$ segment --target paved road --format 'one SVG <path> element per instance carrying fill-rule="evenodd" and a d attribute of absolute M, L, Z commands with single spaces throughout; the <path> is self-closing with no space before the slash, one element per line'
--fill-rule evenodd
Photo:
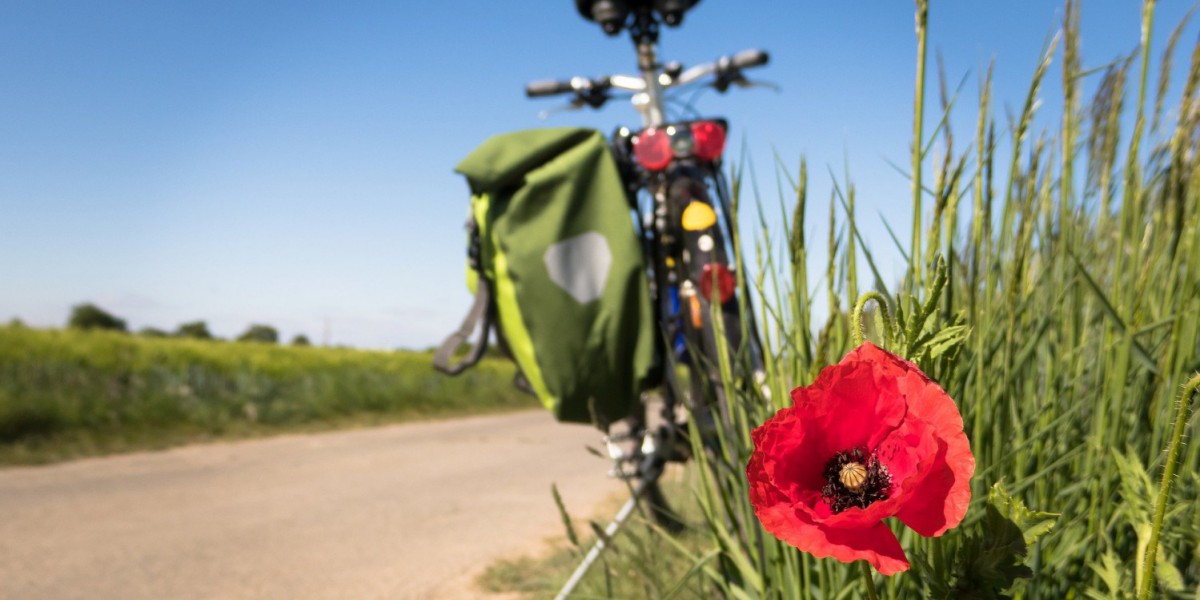
<path fill-rule="evenodd" d="M 588 427 L 559 425 L 544 411 L 180 448 L 168 451 L 92 459 L 44 467 L 0 469 L 0 599 L 56 599 L 425 598 L 476 597 L 470 581 L 494 558 L 538 550 L 545 539 L 563 533 L 549 489 L 555 481 L 572 511 L 588 516 L 599 501 L 622 487 L 604 476 L 607 464 L 583 450 L 585 444 L 598 445 L 598 434 Z"/>

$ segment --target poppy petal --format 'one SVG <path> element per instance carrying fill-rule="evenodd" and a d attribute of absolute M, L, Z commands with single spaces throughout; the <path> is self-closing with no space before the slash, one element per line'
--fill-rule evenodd
<path fill-rule="evenodd" d="M 924 537 L 935 537 L 958 525 L 964 517 L 971 498 L 970 479 L 974 473 L 975 461 L 966 435 L 963 430 L 963 420 L 954 402 L 936 383 L 926 382 L 919 391 L 912 390 L 914 398 L 908 405 L 911 416 L 929 424 L 938 439 L 937 455 L 923 478 L 912 491 L 912 498 L 896 516 Z M 910 381 L 901 383 L 901 387 L 917 385 Z"/>
<path fill-rule="evenodd" d="M 934 461 L 938 449 L 936 435 L 931 426 L 917 419 L 906 419 L 902 425 L 894 430 L 873 450 L 892 476 L 892 498 L 906 498 Z"/>
<path fill-rule="evenodd" d="M 857 446 L 873 448 L 904 418 L 906 408 L 895 382 L 907 369 L 904 365 L 883 358 L 889 354 L 867 342 L 844 357 L 841 362 L 823 369 L 811 385 L 792 390 L 793 405 L 806 416 L 805 420 L 817 424 L 806 429 L 821 433 L 825 441 L 818 454 L 826 456 Z"/>
<path fill-rule="evenodd" d="M 798 501 L 804 490 L 816 489 L 824 484 L 822 473 L 823 463 L 812 459 L 820 453 L 818 446 L 822 446 L 820 431 L 804 427 L 800 424 L 808 417 L 795 407 L 789 407 L 781 410 L 752 432 L 755 448 L 762 449 L 754 455 L 762 454 L 761 468 L 764 477 L 793 501 Z"/>
<path fill-rule="evenodd" d="M 866 560 L 881 574 L 890 575 L 907 570 L 909 565 L 902 547 L 890 529 L 882 522 L 863 528 L 829 527 L 812 521 L 804 511 L 793 511 L 784 506 L 779 506 L 764 510 L 755 510 L 765 529 L 783 541 L 819 558 L 832 557 L 842 562 Z"/>
<path fill-rule="evenodd" d="M 934 467 L 915 488 L 908 500 L 896 515 L 905 524 L 925 537 L 936 537 L 957 526 L 965 516 L 971 499 L 970 478 L 974 472 L 975 462 L 970 452 L 965 434 L 960 433 L 949 441 L 939 441 L 938 459 L 934 461 Z"/>
<path fill-rule="evenodd" d="M 790 499 L 775 485 L 766 470 L 764 463 L 767 455 L 763 452 L 753 452 L 747 468 L 747 477 L 750 485 L 749 492 L 751 501 L 754 506 L 774 506 L 788 503 Z"/>

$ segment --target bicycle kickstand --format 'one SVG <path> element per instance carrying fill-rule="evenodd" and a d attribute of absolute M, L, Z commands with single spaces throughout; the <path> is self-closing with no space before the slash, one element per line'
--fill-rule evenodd
<path fill-rule="evenodd" d="M 656 480 L 645 479 L 640 481 L 634 489 L 634 493 L 619 510 L 613 520 L 604 530 L 604 536 L 597 540 L 555 598 L 555 600 L 565 600 L 576 588 L 592 565 L 608 547 L 612 539 L 635 509 L 639 500 Z"/>

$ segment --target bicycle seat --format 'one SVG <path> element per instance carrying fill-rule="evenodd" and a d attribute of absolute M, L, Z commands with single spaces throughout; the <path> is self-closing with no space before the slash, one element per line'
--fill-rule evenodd
<path fill-rule="evenodd" d="M 675 27 L 681 24 L 685 13 L 696 5 L 700 0 L 575 0 L 577 10 L 584 19 L 599 24 L 608 35 L 615 35 L 625 27 L 627 18 L 630 13 L 647 13 L 652 11 L 658 13 L 662 22 L 671 27 Z"/>

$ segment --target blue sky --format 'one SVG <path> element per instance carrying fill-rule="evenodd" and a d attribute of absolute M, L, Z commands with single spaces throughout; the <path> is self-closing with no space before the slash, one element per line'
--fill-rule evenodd
<path fill-rule="evenodd" d="M 627 104 L 537 119 L 555 100 L 525 100 L 522 85 L 531 80 L 634 72 L 635 60 L 628 37 L 609 38 L 578 17 L 570 0 L 443 2 L 60 2 L 0 2 L 0 320 L 17 317 L 34 326 L 61 326 L 73 304 L 90 300 L 127 319 L 133 327 L 173 328 L 181 322 L 203 318 L 218 336 L 235 336 L 252 323 L 274 324 L 287 337 L 303 332 L 316 341 L 376 348 L 427 348 L 453 329 L 471 302 L 462 280 L 467 187 L 452 167 L 488 135 L 527 127 L 583 125 L 609 132 L 619 124 L 636 125 L 637 115 Z M 886 161 L 907 165 L 911 131 L 915 44 L 911 2 L 703 1 L 687 16 L 684 27 L 662 32 L 662 58 L 694 64 L 754 46 L 771 52 L 772 64 L 754 74 L 783 88 L 704 93 L 695 105 L 702 113 L 729 117 L 734 149 L 744 141 L 766 205 L 777 206 L 774 152 L 794 171 L 803 154 L 811 167 L 809 234 L 821 247 L 828 218 L 829 168 L 841 176 L 847 166 L 858 191 L 864 231 L 894 277 L 900 269 L 878 215 L 899 231 L 909 231 L 909 185 Z M 1043 45 L 1061 20 L 1062 3 L 1051 1 L 974 2 L 934 0 L 930 20 L 930 73 L 939 49 L 952 83 L 968 77 L 955 125 L 963 142 L 970 136 L 981 66 L 996 58 L 996 99 L 1018 110 Z M 1132 0 L 1093 0 L 1082 3 L 1084 67 L 1100 65 L 1138 46 L 1140 3 Z M 1161 0 L 1154 40 L 1155 57 L 1190 4 Z M 1058 61 L 1046 85 L 1040 128 L 1057 128 Z M 1187 29 L 1173 71 L 1178 85 L 1197 32 Z"/>

